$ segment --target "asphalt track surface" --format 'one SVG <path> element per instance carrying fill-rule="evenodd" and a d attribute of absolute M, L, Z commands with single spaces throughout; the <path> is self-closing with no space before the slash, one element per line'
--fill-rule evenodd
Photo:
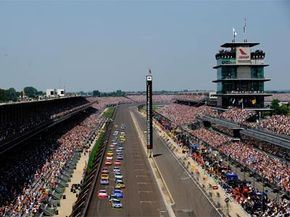
<path fill-rule="evenodd" d="M 146 130 L 145 118 L 139 114 L 135 106 L 129 105 L 122 105 L 118 108 L 114 124 L 120 125 L 122 123 L 126 123 L 126 134 L 127 140 L 124 145 L 124 159 L 122 163 L 121 169 L 126 187 L 124 191 L 125 196 L 122 202 L 124 207 L 121 209 L 115 209 L 111 208 L 107 200 L 99 200 L 96 195 L 99 189 L 105 188 L 99 185 L 99 180 L 89 207 L 89 216 L 168 216 L 166 209 L 150 168 L 136 130 L 130 115 L 130 110 L 134 113 L 141 129 Z M 156 162 L 171 194 L 175 203 L 173 207 L 176 216 L 181 217 L 185 216 L 190 217 L 215 217 L 220 215 L 196 185 L 178 161 L 156 133 L 154 131 L 154 147 L 153 151 Z M 110 192 L 112 191 L 113 173 L 110 171 L 110 185 L 106 189 Z M 111 171 L 114 166 L 111 166 Z"/>
<path fill-rule="evenodd" d="M 175 203 L 173 207 L 176 216 L 205 217 L 215 217 L 220 215 L 193 181 L 189 175 L 167 147 L 167 145 L 159 138 L 154 129 L 153 144 L 154 144 L 153 151 L 153 155 L 155 156 L 155 160 L 160 170 L 163 177 L 172 196 Z M 143 129 L 146 129 L 146 125 L 145 118 L 138 113 L 136 109 L 134 109 L 134 112 L 140 127 Z"/>
<path fill-rule="evenodd" d="M 129 112 L 128 105 L 120 105 L 117 111 L 114 123 L 119 128 L 122 123 L 126 123 L 126 141 L 124 144 L 124 159 L 121 166 L 120 166 L 126 188 L 123 190 L 125 198 L 121 199 L 124 208 L 118 209 L 111 208 L 111 207 L 107 199 L 102 200 L 98 199 L 97 194 L 99 189 L 106 189 L 108 193 L 112 192 L 114 185 L 113 165 L 109 167 L 110 172 L 109 177 L 109 186 L 105 187 L 99 184 L 100 180 L 98 179 L 97 187 L 94 191 L 92 199 L 89 206 L 88 216 L 133 216 L 131 217 L 140 216 L 168 216 L 164 203 L 156 182 L 151 171 L 150 166 L 143 148 L 140 143 L 137 132 L 133 123 Z"/>

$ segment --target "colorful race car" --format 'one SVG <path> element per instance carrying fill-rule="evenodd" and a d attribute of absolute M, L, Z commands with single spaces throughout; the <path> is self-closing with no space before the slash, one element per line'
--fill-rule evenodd
<path fill-rule="evenodd" d="M 110 203 L 112 208 L 122 208 L 122 204 L 120 199 L 114 198 L 113 198 L 109 200 Z"/>
<path fill-rule="evenodd" d="M 121 161 L 120 160 L 116 160 L 114 163 L 115 166 L 121 166 Z"/>
<path fill-rule="evenodd" d="M 111 198 L 117 198 L 117 199 L 125 197 L 124 196 L 123 191 L 119 189 L 114 189 L 111 195 Z"/>
<path fill-rule="evenodd" d="M 105 163 L 106 166 L 108 166 L 112 165 L 112 161 L 110 160 L 106 160 Z"/>
<path fill-rule="evenodd" d="M 106 173 L 102 173 L 101 175 L 101 179 L 109 179 L 109 175 Z"/>
<path fill-rule="evenodd" d="M 115 189 L 121 189 L 125 188 L 125 184 L 123 182 L 119 182 L 121 183 L 117 183 L 115 186 Z"/>
<path fill-rule="evenodd" d="M 101 185 L 108 185 L 109 184 L 109 180 L 107 179 L 101 179 L 100 182 Z"/>
<path fill-rule="evenodd" d="M 106 190 L 102 189 L 104 190 L 99 190 L 98 195 L 99 199 L 107 199 L 108 198 L 108 194 L 107 194 Z"/>

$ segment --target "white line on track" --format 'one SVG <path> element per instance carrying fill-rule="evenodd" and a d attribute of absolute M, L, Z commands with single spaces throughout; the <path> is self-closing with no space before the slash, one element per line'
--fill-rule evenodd
<path fill-rule="evenodd" d="M 142 185 L 150 185 L 150 182 L 137 182 L 137 184 Z"/>
<path fill-rule="evenodd" d="M 157 201 L 140 201 L 140 203 L 151 203 L 149 204 L 154 203 Z"/>
<path fill-rule="evenodd" d="M 154 191 L 147 191 L 141 190 L 137 192 L 140 194 L 141 193 L 152 193 Z"/>
<path fill-rule="evenodd" d="M 136 175 L 136 177 L 141 177 L 139 178 L 143 177 L 144 178 L 149 176 L 147 175 Z"/>

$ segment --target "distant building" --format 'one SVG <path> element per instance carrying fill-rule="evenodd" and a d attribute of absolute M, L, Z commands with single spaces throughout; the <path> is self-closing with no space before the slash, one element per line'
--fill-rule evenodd
<path fill-rule="evenodd" d="M 256 110 L 263 110 L 264 106 L 264 97 L 272 95 L 264 92 L 264 82 L 271 80 L 265 77 L 264 72 L 264 67 L 269 66 L 264 63 L 265 53 L 261 50 L 251 51 L 251 48 L 259 44 L 260 43 L 254 43 L 244 42 L 240 43 L 236 42 L 221 44 L 222 49 L 216 55 L 217 65 L 212 68 L 217 69 L 217 80 L 212 81 L 217 84 L 217 93 L 214 95 L 217 96 L 217 107 L 224 108 L 231 106 Z"/>
<path fill-rule="evenodd" d="M 65 95 L 65 89 L 47 89 L 46 92 L 46 97 L 49 98 L 64 97 Z"/>
<path fill-rule="evenodd" d="M 57 96 L 62 97 L 66 96 L 65 95 L 65 90 L 63 89 L 57 89 Z"/>
<path fill-rule="evenodd" d="M 56 93 L 55 89 L 47 89 L 46 92 L 46 97 L 51 98 L 56 97 Z"/>
<path fill-rule="evenodd" d="M 212 100 L 216 100 L 217 99 L 216 92 L 209 92 L 209 99 Z"/>

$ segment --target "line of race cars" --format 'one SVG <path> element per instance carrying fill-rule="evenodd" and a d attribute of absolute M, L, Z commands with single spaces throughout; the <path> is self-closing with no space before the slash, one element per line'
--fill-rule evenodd
<path fill-rule="evenodd" d="M 121 199 L 124 198 L 124 194 L 123 190 L 125 189 L 125 184 L 123 180 L 123 176 L 121 172 L 121 168 L 124 157 L 123 150 L 124 152 L 124 144 L 126 140 L 125 128 L 125 124 L 122 124 L 119 131 L 117 127 L 113 134 L 112 143 L 110 144 L 106 153 L 104 166 L 101 172 L 100 182 L 101 186 L 104 186 L 104 189 L 100 189 L 98 192 L 98 199 L 108 199 L 109 202 L 112 208 L 122 208 L 123 206 Z M 114 186 L 112 191 L 110 195 L 107 190 L 109 185 L 110 183 L 110 175 L 114 177 L 114 182 L 113 184 Z M 110 174 L 110 168 L 113 166 L 112 172 Z"/>

